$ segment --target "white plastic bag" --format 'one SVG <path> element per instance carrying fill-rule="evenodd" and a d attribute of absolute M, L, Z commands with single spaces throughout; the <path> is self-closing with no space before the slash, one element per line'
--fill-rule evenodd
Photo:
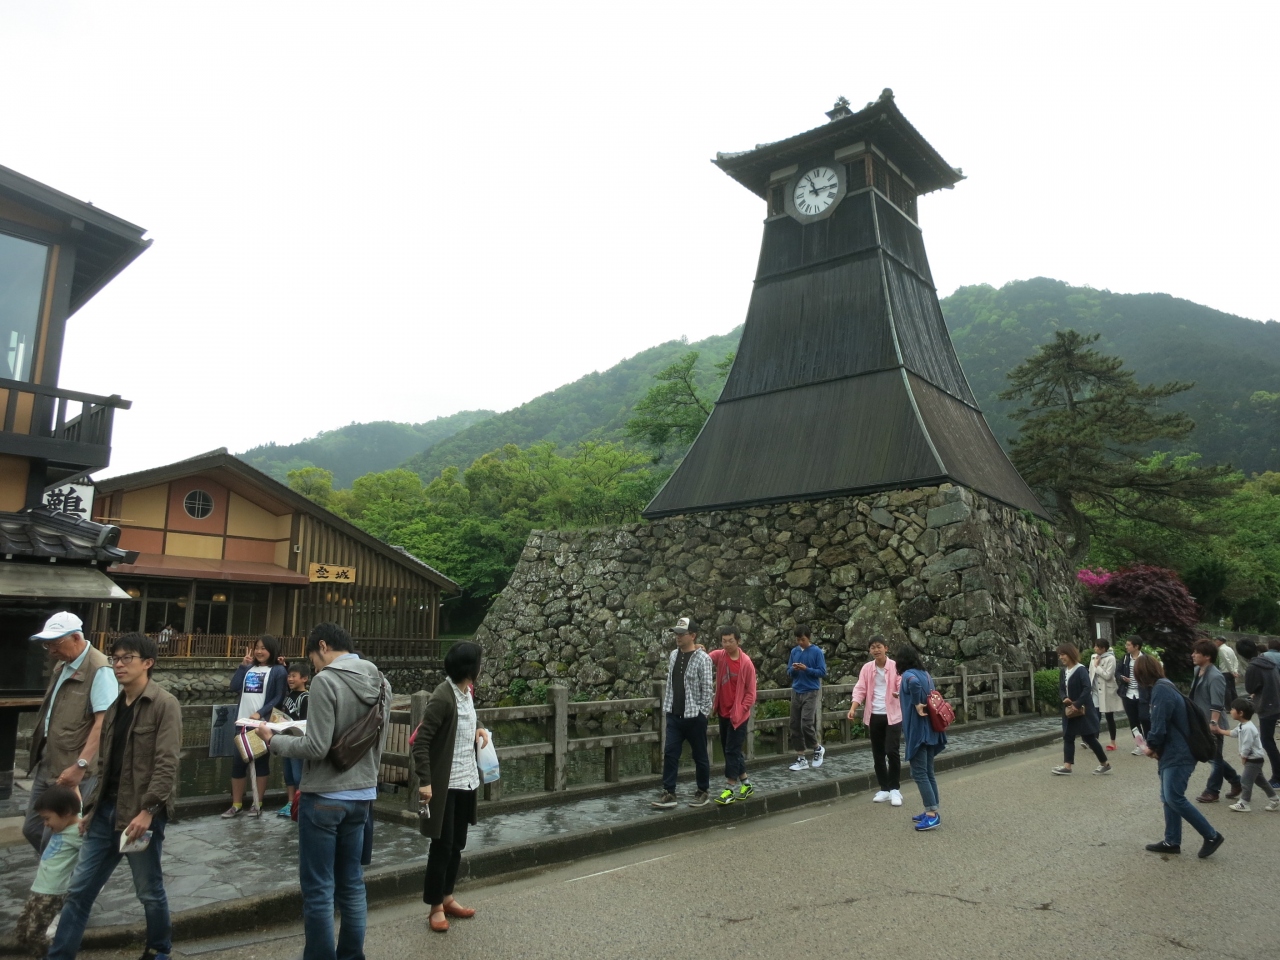
<path fill-rule="evenodd" d="M 487 784 L 497 781 L 500 777 L 499 762 L 491 734 L 487 743 L 478 750 L 478 764 L 480 776 L 483 783 Z"/>

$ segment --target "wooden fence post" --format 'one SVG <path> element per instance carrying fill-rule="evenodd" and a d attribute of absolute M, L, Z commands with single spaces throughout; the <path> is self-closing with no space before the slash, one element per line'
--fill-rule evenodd
<path fill-rule="evenodd" d="M 604 779 L 606 783 L 613 783 L 619 781 L 619 756 L 617 748 L 613 747 L 606 747 L 604 750 Z"/>
<path fill-rule="evenodd" d="M 1034 683 L 1035 670 L 1034 666 L 1030 666 L 1027 671 L 1028 675 L 1031 709 L 1032 714 L 1037 712 L 1036 693 Z"/>
<path fill-rule="evenodd" d="M 967 664 L 962 663 L 959 668 L 959 672 L 961 691 L 961 714 L 964 722 L 969 722 L 969 689 Z"/>
<path fill-rule="evenodd" d="M 658 733 L 658 741 L 651 746 L 650 768 L 652 774 L 661 774 L 663 770 L 663 760 L 665 749 L 666 727 L 664 705 L 666 686 L 666 680 L 655 680 L 652 685 L 653 695 L 657 701 L 653 713 L 654 730 Z"/>
<path fill-rule="evenodd" d="M 755 711 L 757 704 L 753 704 L 749 711 L 748 717 L 746 722 L 747 728 L 745 748 L 745 758 L 750 761 L 755 759 L 755 740 L 756 728 Z"/>
<path fill-rule="evenodd" d="M 560 684 L 556 684 L 548 687 L 548 694 L 553 708 L 552 723 L 552 739 L 553 753 L 548 759 L 546 771 L 547 789 L 552 791 L 561 792 L 567 789 L 568 700 L 569 692 L 568 687 Z"/>
<path fill-rule="evenodd" d="M 414 766 L 412 747 L 408 745 L 406 740 L 406 750 L 409 756 L 406 807 L 416 815 L 418 808 L 418 789 L 421 784 Z M 431 694 L 423 689 L 412 694 L 410 700 L 410 736 L 419 725 L 425 712 L 425 707 Z"/>
<path fill-rule="evenodd" d="M 998 697 L 997 701 L 997 718 L 1003 718 L 1005 714 L 1004 705 L 1004 683 L 1003 668 L 1001 664 L 997 663 L 995 667 L 996 675 L 996 681 Z"/>

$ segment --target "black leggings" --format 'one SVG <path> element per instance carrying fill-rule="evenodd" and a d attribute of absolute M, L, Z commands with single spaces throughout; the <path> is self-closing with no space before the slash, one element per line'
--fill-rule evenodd
<path fill-rule="evenodd" d="M 1117 729 L 1114 712 L 1108 712 L 1104 714 L 1110 739 L 1113 743 L 1115 741 L 1117 733 Z"/>
<path fill-rule="evenodd" d="M 1259 718 L 1259 728 L 1263 748 L 1270 760 L 1272 769 L 1272 780 L 1280 780 L 1280 750 L 1277 749 L 1276 736 L 1277 723 L 1280 719 L 1280 714 L 1275 714 Z"/>
<path fill-rule="evenodd" d="M 1099 742 L 1097 734 L 1087 734 L 1080 737 L 1083 743 L 1091 749 L 1101 764 L 1105 765 L 1107 761 L 1105 751 Z M 1064 764 L 1075 764 L 1075 736 L 1070 734 L 1064 734 Z"/>
<path fill-rule="evenodd" d="M 441 904 L 453 892 L 463 852 L 466 846 L 467 832 L 475 802 L 474 791 L 468 791 L 449 789 L 442 817 L 440 836 L 431 840 L 424 880 L 423 902 L 429 905 Z"/>
<path fill-rule="evenodd" d="M 1122 701 L 1131 730 L 1134 730 L 1140 733 L 1145 737 L 1146 733 L 1145 725 L 1140 721 L 1140 700 L 1125 697 Z M 1111 715 L 1107 714 L 1110 720 Z"/>

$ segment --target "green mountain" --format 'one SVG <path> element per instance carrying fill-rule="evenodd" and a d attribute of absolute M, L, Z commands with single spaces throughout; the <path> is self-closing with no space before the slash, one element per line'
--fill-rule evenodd
<path fill-rule="evenodd" d="M 995 399 L 1006 386 L 1006 374 L 1061 328 L 1101 334 L 1098 350 L 1123 358 L 1141 382 L 1192 381 L 1196 387 L 1170 400 L 1170 407 L 1188 412 L 1198 426 L 1179 452 L 1198 451 L 1208 462 L 1229 463 L 1249 473 L 1280 469 L 1280 431 L 1275 402 L 1259 402 L 1253 394 L 1280 392 L 1280 324 L 1273 320 L 1264 323 L 1235 316 L 1164 294 L 1122 294 L 1071 286 L 1056 280 L 1038 278 L 1010 283 L 998 289 L 985 285 L 962 287 L 940 304 L 964 371 L 997 437 L 1005 444 L 1018 428 L 1007 416 L 1018 405 Z"/>
<path fill-rule="evenodd" d="M 367 473 L 393 469 L 408 458 L 494 415 L 492 410 L 461 412 L 424 423 L 412 424 L 387 421 L 351 424 L 294 444 L 282 445 L 271 443 L 236 454 L 241 459 L 285 483 L 287 471 L 314 465 L 334 472 L 334 487 L 349 487 L 356 478 Z"/>
<path fill-rule="evenodd" d="M 653 376 L 691 350 L 700 351 L 699 371 L 708 379 L 712 374 L 712 366 L 736 347 L 742 331 L 740 327 L 725 335 L 712 337 L 692 344 L 682 341 L 670 341 L 637 354 L 604 371 L 592 373 L 511 410 L 471 426 L 438 443 L 402 464 L 429 481 L 450 465 L 465 468 L 482 455 L 510 443 L 522 447 L 546 439 L 565 446 L 585 440 L 622 440 L 631 409 L 653 384 Z"/>
<path fill-rule="evenodd" d="M 1008 283 L 999 289 L 986 285 L 962 287 L 941 303 L 963 369 L 997 437 L 1006 444 L 1017 428 L 1007 417 L 1015 405 L 995 399 L 1006 383 L 1005 375 L 1062 327 L 1102 335 L 1097 348 L 1123 358 L 1142 382 L 1194 381 L 1197 386 L 1170 403 L 1188 412 L 1198 424 L 1185 449 L 1199 451 L 1209 462 L 1229 462 L 1249 473 L 1280 469 L 1280 401 L 1260 402 L 1254 394 L 1280 394 L 1280 323 L 1248 320 L 1163 294 L 1119 294 L 1038 278 Z M 446 466 L 468 467 L 477 457 L 509 443 L 523 447 L 543 439 L 567 446 L 582 440 L 620 440 L 632 407 L 653 384 L 652 376 L 690 350 L 701 351 L 700 370 L 709 379 L 712 365 L 737 346 L 740 328 L 693 344 L 671 340 L 500 414 L 472 410 L 418 425 L 387 422 L 350 425 L 289 446 L 265 445 L 238 455 L 282 480 L 288 470 L 312 464 L 334 471 L 336 486 L 347 487 L 359 475 L 403 465 L 430 481 Z"/>

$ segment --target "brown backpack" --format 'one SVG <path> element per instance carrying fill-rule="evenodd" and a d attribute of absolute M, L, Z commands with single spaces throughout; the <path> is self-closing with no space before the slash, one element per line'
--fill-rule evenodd
<path fill-rule="evenodd" d="M 344 772 L 352 767 L 379 743 L 386 721 L 386 686 L 383 674 L 378 672 L 379 698 L 366 714 L 350 724 L 334 741 L 327 755 L 329 762 L 340 772 Z"/>

